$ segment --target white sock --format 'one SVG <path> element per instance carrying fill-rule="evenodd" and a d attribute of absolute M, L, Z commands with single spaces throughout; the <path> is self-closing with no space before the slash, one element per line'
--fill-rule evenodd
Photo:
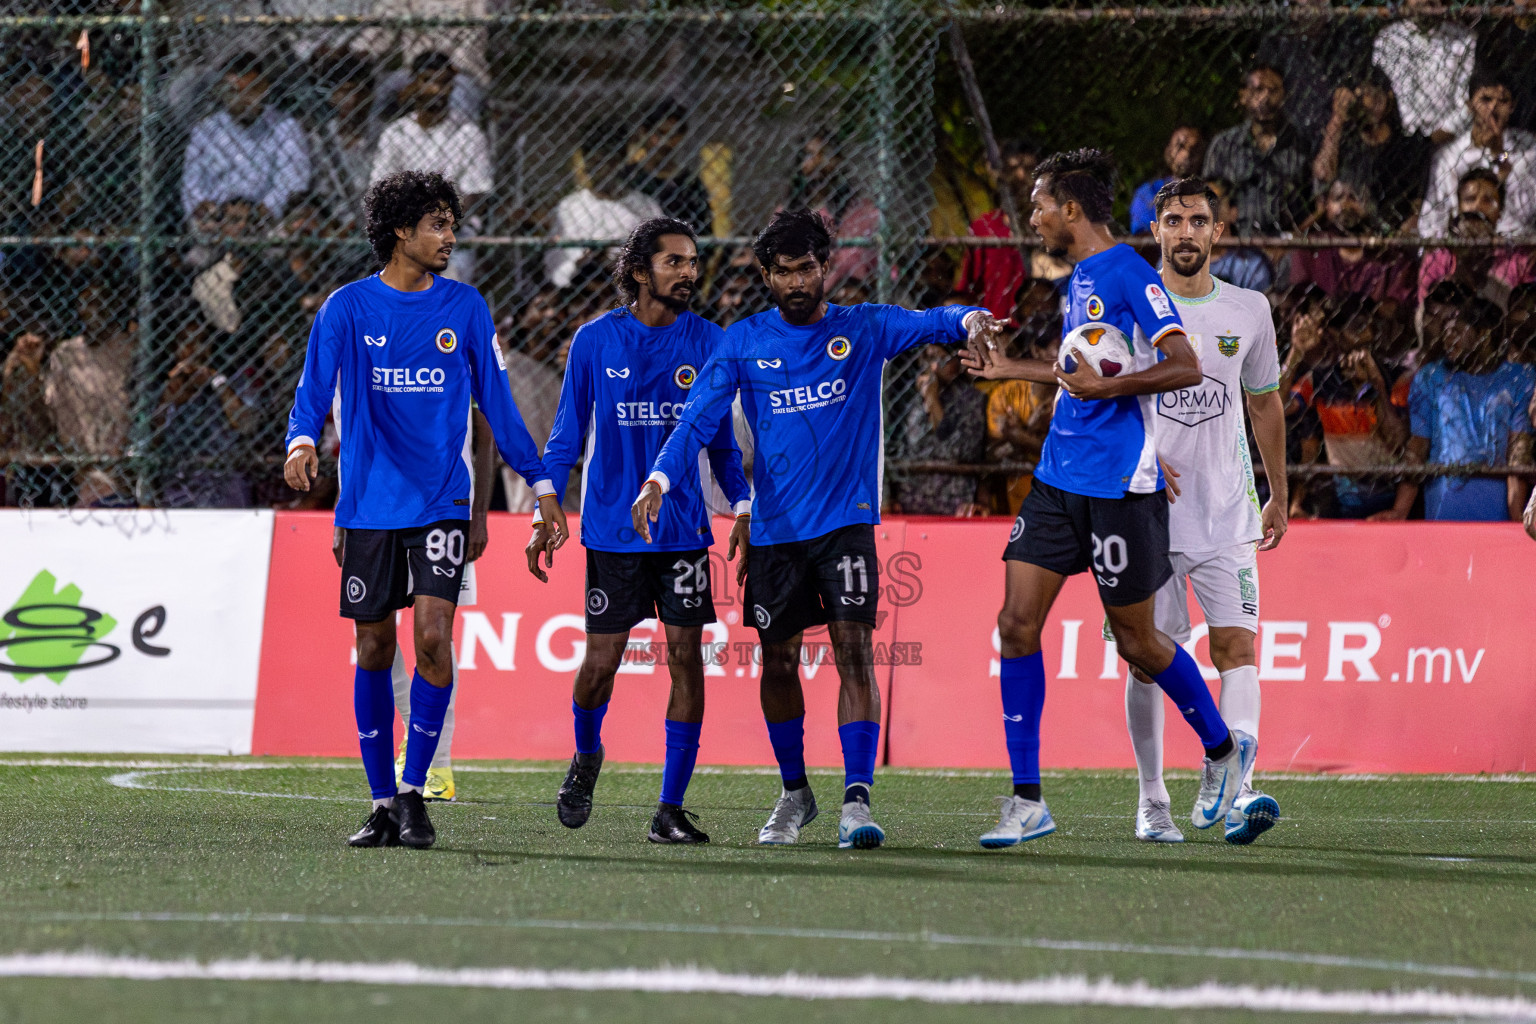
<path fill-rule="evenodd" d="M 382 807 L 388 809 L 392 809 L 394 805 L 394 797 L 379 799 L 373 800 L 373 808 L 377 809 Z"/>
<path fill-rule="evenodd" d="M 1163 756 L 1164 694 L 1158 686 L 1140 682 L 1128 673 L 1126 695 L 1126 721 L 1138 768 L 1139 800 L 1171 801 L 1163 780 Z"/>
<path fill-rule="evenodd" d="M 450 645 L 453 689 L 450 694 L 450 700 L 439 735 L 438 745 L 431 764 L 432 768 L 451 768 L 451 746 L 455 723 L 455 707 L 459 689 L 459 675 L 456 650 Z M 392 671 L 392 682 L 395 704 L 402 723 L 403 735 L 409 735 L 410 709 L 410 695 L 412 674 L 406 667 L 401 650 L 398 645 Z"/>
<path fill-rule="evenodd" d="M 402 782 L 398 785 L 397 794 L 403 794 L 407 792 L 413 792 L 420 793 L 424 790 L 419 786 L 415 786 Z"/>
<path fill-rule="evenodd" d="M 1258 740 L 1261 703 L 1258 671 L 1256 666 L 1244 666 L 1222 672 L 1219 702 L 1219 711 L 1230 729 L 1243 731 Z M 1245 792 L 1251 789 L 1252 765 L 1243 781 L 1243 788 Z"/>

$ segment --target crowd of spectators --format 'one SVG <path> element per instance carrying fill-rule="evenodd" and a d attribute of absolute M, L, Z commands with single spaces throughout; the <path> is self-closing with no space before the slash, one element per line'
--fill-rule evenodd
<path fill-rule="evenodd" d="M 293 502 L 274 463 L 309 321 L 332 289 L 369 271 L 358 237 L 362 195 L 372 182 L 406 166 L 438 168 L 460 183 L 466 213 L 448 275 L 481 288 L 491 301 L 517 401 L 537 441 L 547 438 L 571 333 L 613 303 L 606 244 L 650 216 L 679 216 L 706 234 L 731 234 L 731 166 L 715 158 L 688 105 L 666 98 L 622 116 L 575 111 L 566 140 L 570 186 L 539 210 L 512 199 L 480 30 L 450 45 L 417 32 L 388 58 L 318 36 L 308 45 L 231 54 L 182 70 L 164 92 L 169 124 L 156 124 L 156 174 L 143 177 L 137 48 L 101 46 L 94 59 L 26 59 L 6 73 L 0 121 L 0 224 L 5 234 L 51 240 L 0 251 L 0 443 L 7 504 L 155 504 L 224 507 Z M 1270 294 L 1280 331 L 1293 463 L 1355 469 L 1414 462 L 1502 465 L 1530 461 L 1532 365 L 1536 360 L 1536 269 L 1532 249 L 1504 240 L 1536 235 L 1536 88 L 1530 26 L 1509 18 L 1475 28 L 1420 0 L 1406 0 L 1406 16 L 1372 32 L 1361 19 L 1299 19 L 1267 37 L 1231 88 L 1238 124 L 1175 123 L 1168 132 L 1158 172 L 1131 188 L 1123 236 L 1145 246 L 1156 189 L 1170 178 L 1201 174 L 1218 194 L 1230 241 L 1212 255 L 1217 277 Z M 930 346 L 893 372 L 890 507 L 918 515 L 1010 514 L 1022 501 L 1051 416 L 1054 388 L 1021 382 L 974 385 L 949 351 Z M 972 236 L 1023 239 L 1023 244 L 932 250 L 893 285 L 913 305 L 973 302 L 1010 321 L 1015 351 L 1053 358 L 1061 327 L 1059 290 L 1071 267 L 1028 242 L 1032 184 L 1043 147 L 1018 137 L 1002 140 L 997 209 L 969 219 Z M 1434 477 L 1423 489 L 1386 474 L 1301 476 L 1291 488 L 1295 516 L 1501 518 L 1525 487 L 1517 477 Z M 840 240 L 875 235 L 882 217 L 843 126 L 806 124 L 773 202 L 822 212 Z M 699 305 L 722 326 L 763 309 L 767 298 L 747 248 L 705 247 Z M 837 247 L 826 281 L 831 302 L 863 302 L 879 292 L 874 248 Z M 148 209 L 173 243 L 140 266 L 136 248 L 109 239 L 136 233 Z M 513 473 L 501 473 L 495 507 L 528 509 L 532 497 Z M 484 235 L 540 238 L 540 247 L 479 249 L 464 243 Z"/>

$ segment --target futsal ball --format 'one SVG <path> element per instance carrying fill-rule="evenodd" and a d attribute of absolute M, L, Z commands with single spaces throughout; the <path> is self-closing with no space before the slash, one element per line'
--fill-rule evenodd
<path fill-rule="evenodd" d="M 1063 370 L 1069 373 L 1075 372 L 1078 360 L 1085 362 L 1102 377 L 1114 377 L 1127 370 L 1132 364 L 1132 352 L 1129 342 L 1121 331 L 1113 325 L 1102 322 L 1088 322 L 1074 329 L 1065 337 L 1060 348 L 1058 360 Z"/>

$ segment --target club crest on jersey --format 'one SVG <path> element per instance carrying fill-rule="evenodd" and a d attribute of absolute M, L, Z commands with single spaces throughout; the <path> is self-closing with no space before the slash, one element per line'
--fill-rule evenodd
<path fill-rule="evenodd" d="M 435 344 L 438 350 L 445 354 L 450 354 L 456 350 L 458 343 L 457 335 L 452 329 L 444 328 L 436 333 Z"/>
<path fill-rule="evenodd" d="M 684 364 L 675 369 L 673 378 L 675 385 L 684 390 L 690 389 L 697 378 L 697 371 L 692 365 Z"/>
<path fill-rule="evenodd" d="M 1166 294 L 1159 285 L 1153 283 L 1146 286 L 1145 295 L 1153 310 L 1159 318 L 1171 317 L 1173 313 L 1171 303 Z"/>
<path fill-rule="evenodd" d="M 1227 336 L 1217 335 L 1217 347 L 1219 352 L 1225 356 L 1230 357 L 1236 354 L 1238 350 L 1240 340 L 1240 336 Z"/>
<path fill-rule="evenodd" d="M 834 360 L 845 360 L 851 352 L 851 341 L 847 337 L 838 336 L 831 339 L 826 346 L 827 355 Z"/>
<path fill-rule="evenodd" d="M 1096 294 L 1091 294 L 1087 300 L 1085 310 L 1087 315 L 1090 320 L 1099 320 L 1104 314 L 1104 305 L 1102 299 Z"/>

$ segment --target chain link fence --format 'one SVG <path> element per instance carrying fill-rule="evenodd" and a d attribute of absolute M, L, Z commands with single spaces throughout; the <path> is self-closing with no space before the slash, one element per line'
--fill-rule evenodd
<path fill-rule="evenodd" d="M 1179 171 L 1225 179 L 1236 243 L 1220 247 L 1220 275 L 1271 294 L 1281 332 L 1299 510 L 1348 515 L 1378 510 L 1413 464 L 1492 466 L 1483 479 L 1528 459 L 1529 393 L 1536 170 L 1536 6 L 1406 4 L 1400 8 L 1319 3 L 1113 7 L 832 0 L 691 3 L 476 0 L 141 0 L 116 4 L 74 0 L 41 13 L 24 3 L 0 6 L 0 43 L 10 55 L 0 107 L 0 444 L 8 504 L 271 505 L 295 500 L 281 483 L 282 435 L 311 317 L 330 290 L 369 271 L 359 200 L 372 179 L 410 165 L 446 170 L 467 194 L 467 218 L 449 274 L 482 290 L 496 315 L 518 403 L 540 441 L 552 422 L 565 348 L 576 326 L 614 304 L 606 263 L 613 243 L 639 220 L 662 212 L 693 222 L 702 237 L 698 312 L 726 325 L 767 305 L 746 242 L 779 207 L 821 209 L 837 228 L 827 293 L 831 301 L 978 302 L 1015 321 L 1019 349 L 1047 351 L 1059 330 L 1060 263 L 1041 250 L 1027 227 L 1032 167 L 1045 152 L 1087 144 L 1113 149 L 1123 178 L 1115 214 L 1129 240 L 1147 246 L 1144 185 Z M 971 389 L 933 352 L 914 352 L 887 369 L 890 500 L 907 512 L 1009 511 L 1021 497 L 1051 408 L 1048 388 Z M 1465 406 L 1472 411 L 1415 447 L 1425 416 L 1438 423 Z M 1498 102 L 1483 110 L 1467 94 L 1488 73 Z"/>

